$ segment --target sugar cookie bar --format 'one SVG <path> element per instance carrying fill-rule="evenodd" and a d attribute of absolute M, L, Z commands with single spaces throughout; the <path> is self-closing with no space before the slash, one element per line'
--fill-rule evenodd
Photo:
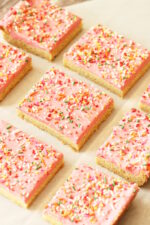
<path fill-rule="evenodd" d="M 140 186 L 144 184 L 148 179 L 150 175 L 150 120 L 149 116 L 142 112 L 136 109 L 131 109 L 123 118 L 116 127 L 115 126 L 112 133 L 108 139 L 100 148 L 97 153 L 97 163 L 105 167 L 123 177 L 132 182 L 136 182 Z"/>
<path fill-rule="evenodd" d="M 142 47 L 138 44 L 133 41 L 127 39 L 121 35 L 119 35 L 108 28 L 101 25 L 97 25 L 91 29 L 76 42 L 64 56 L 64 65 L 77 72 L 84 76 L 88 77 L 101 85 L 109 89 L 113 92 L 122 97 L 127 93 L 127 92 L 133 85 L 144 73 L 150 65 L 150 52 Z"/>
<path fill-rule="evenodd" d="M 66 224 L 69 225 L 79 224 L 80 225 L 99 225 L 101 224 L 114 225 L 128 207 L 136 195 L 138 191 L 138 186 L 135 184 L 131 184 L 118 178 L 113 177 L 109 175 L 104 174 L 98 169 L 93 169 L 92 167 L 85 165 L 81 165 L 73 171 L 71 175 L 64 184 L 57 192 L 50 202 L 46 205 L 43 216 L 47 220 L 53 225 L 59 224 L 60 225 Z"/>
<path fill-rule="evenodd" d="M 111 112 L 113 108 L 113 100 L 108 95 L 104 93 L 100 90 L 83 82 L 70 77 L 63 72 L 55 68 L 51 68 L 33 88 L 25 98 L 20 104 L 18 108 L 20 116 L 31 122 L 38 127 L 47 131 L 60 139 L 64 142 L 72 146 L 75 150 L 79 150 L 84 143 L 88 138 L 94 131 L 102 121 L 106 119 Z"/>
<path fill-rule="evenodd" d="M 31 68 L 32 67 L 31 63 L 31 59 L 27 54 L 16 48 L 6 44 L 0 42 L 0 101 L 3 100 L 3 99 L 14 86 L 22 79 Z"/>
<path fill-rule="evenodd" d="M 4 121 L 0 121 L 0 193 L 13 201 L 19 205 L 23 207 L 28 207 L 34 199 L 63 164 L 63 157 L 62 153 L 58 153 L 53 147 L 43 143 L 34 138 L 35 137 L 30 136 Z"/>
<path fill-rule="evenodd" d="M 0 29 L 3 31 L 4 37 L 7 41 L 17 46 L 27 50 L 30 52 L 45 58 L 51 60 L 68 44 L 81 29 L 82 25 L 81 19 L 73 14 L 69 12 L 65 9 L 52 4 L 51 4 L 49 0 L 29 0 L 31 1 L 23 0 L 25 1 L 20 1 L 12 8 L 8 12 L 0 22 Z"/>
<path fill-rule="evenodd" d="M 139 104 L 141 109 L 149 113 L 150 113 L 150 85 L 149 85 L 145 92 L 143 94 L 140 100 L 140 104 Z"/>

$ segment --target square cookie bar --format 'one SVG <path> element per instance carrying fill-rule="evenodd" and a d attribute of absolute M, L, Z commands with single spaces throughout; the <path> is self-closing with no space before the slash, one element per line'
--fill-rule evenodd
<path fill-rule="evenodd" d="M 52 4 L 49 0 L 23 0 L 25 1 L 20 1 L 12 8 L 8 12 L 0 22 L 0 29 L 3 31 L 4 37 L 7 41 L 15 45 L 47 59 L 51 60 L 68 44 L 81 29 L 82 25 L 81 19 L 73 14 L 69 12 L 65 9 Z"/>
<path fill-rule="evenodd" d="M 136 80 L 140 78 L 150 65 L 150 52 L 142 47 L 138 44 L 133 41 L 127 39 L 121 35 L 119 35 L 108 28 L 101 25 L 97 25 L 91 29 L 76 42 L 64 56 L 64 65 L 77 72 L 84 76 L 88 77 L 101 85 L 109 89 L 113 92 L 122 97 L 123 97 L 136 81 Z"/>
<path fill-rule="evenodd" d="M 148 179 L 150 175 L 150 120 L 149 116 L 142 112 L 136 109 L 131 109 L 123 118 L 116 127 L 115 126 L 112 133 L 108 139 L 100 148 L 97 153 L 97 163 L 103 166 L 132 182 L 136 182 L 140 186 L 144 184 Z"/>
<path fill-rule="evenodd" d="M 6 44 L 0 42 L 0 101 L 3 100 L 3 99 L 14 86 L 22 79 L 31 68 L 32 66 L 31 59 L 27 54 L 16 48 Z"/>
<path fill-rule="evenodd" d="M 100 90 L 68 76 L 63 72 L 55 68 L 51 68 L 42 78 L 31 90 L 20 104 L 18 108 L 19 112 L 19 116 L 31 122 L 40 128 L 45 130 L 62 140 L 63 142 L 68 144 L 72 146 L 75 150 L 79 150 L 84 143 L 88 138 L 94 131 L 102 121 L 106 119 L 111 112 L 113 108 L 113 100 L 108 95 L 104 93 Z"/>
<path fill-rule="evenodd" d="M 139 105 L 141 109 L 149 113 L 150 113 L 150 85 L 149 85 L 145 92 L 143 94 L 140 100 L 140 104 Z"/>
<path fill-rule="evenodd" d="M 63 157 L 62 153 L 58 153 L 53 147 L 43 143 L 34 138 L 35 137 L 30 136 L 4 121 L 0 121 L 0 193 L 13 201 L 19 205 L 23 207 L 28 207 L 34 199 L 63 164 Z"/>
<path fill-rule="evenodd" d="M 50 202 L 46 206 L 43 214 L 45 219 L 49 221 L 53 225 L 57 224 L 61 225 L 65 224 L 70 225 L 105 225 L 114 225 L 128 207 L 136 195 L 138 191 L 138 186 L 135 184 L 131 184 L 118 178 L 112 177 L 103 173 L 98 169 L 94 169 L 86 165 L 81 165 L 73 171 L 71 175 L 64 184 L 57 192 Z"/>

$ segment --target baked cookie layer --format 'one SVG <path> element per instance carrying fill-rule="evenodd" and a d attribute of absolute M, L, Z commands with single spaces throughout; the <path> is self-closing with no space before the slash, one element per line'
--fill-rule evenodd
<path fill-rule="evenodd" d="M 140 104 L 139 105 L 141 109 L 149 113 L 150 113 L 150 85 L 149 85 L 145 92 L 143 94 L 140 100 Z"/>
<path fill-rule="evenodd" d="M 20 104 L 18 108 L 20 116 L 31 122 L 42 129 L 46 130 L 60 139 L 64 142 L 72 146 L 75 150 L 79 150 L 84 143 L 88 138 L 94 131 L 98 126 L 111 112 L 113 108 L 113 100 L 106 94 L 100 90 L 81 81 L 79 81 L 66 75 L 65 73 L 55 68 L 51 68 L 33 88 L 25 98 Z"/>
<path fill-rule="evenodd" d="M 144 184 L 148 179 L 150 175 L 150 119 L 148 115 L 139 110 L 135 109 L 131 109 L 123 118 L 119 123 L 113 130 L 112 133 L 106 142 L 101 146 L 97 152 L 97 163 L 98 163 L 128 180 L 132 182 L 136 182 L 140 186 Z"/>
<path fill-rule="evenodd" d="M 53 4 L 51 4 L 49 0 L 32 0 L 28 1 L 24 0 L 25 1 L 20 1 L 12 8 L 8 12 L 0 22 L 0 27 L 3 31 L 5 39 L 9 42 L 28 51 L 45 58 L 51 60 L 68 44 L 81 29 L 82 25 L 82 22 L 80 18 L 69 12 L 65 9 L 57 6 Z"/>
<path fill-rule="evenodd" d="M 112 177 L 103 173 L 98 169 L 93 169 L 92 167 L 85 165 L 81 165 L 73 171 L 71 175 L 64 184 L 57 192 L 50 202 L 46 206 L 44 212 L 44 218 L 49 221 L 53 225 L 57 224 L 61 225 L 65 224 L 70 225 L 93 225 L 91 224 L 98 225 L 102 224 L 105 225 L 114 225 L 128 207 L 138 191 L 138 188 L 136 184 L 131 184 L 118 178 Z"/>
<path fill-rule="evenodd" d="M 91 29 L 85 34 L 72 46 L 68 52 L 64 54 L 64 65 L 77 72 L 84 76 L 88 77 L 101 85 L 109 89 L 113 92 L 122 97 L 123 97 L 136 81 L 136 80 L 140 78 L 149 67 L 150 65 L 150 52 L 139 44 L 127 39 L 123 36 L 116 33 L 112 31 L 108 28 L 101 25 L 97 25 Z"/>
<path fill-rule="evenodd" d="M 63 164 L 63 157 L 62 153 L 58 153 L 53 147 L 43 143 L 30 136 L 4 121 L 0 121 L 0 193 L 13 201 L 19 205 L 23 207 L 28 207 L 34 199 L 44 187 L 48 182 L 55 174 Z"/>
<path fill-rule="evenodd" d="M 22 79 L 31 68 L 32 67 L 31 63 L 31 59 L 27 54 L 16 48 L 6 44 L 2 43 L 0 43 L 0 101 L 3 100 L 3 99 L 14 86 Z"/>

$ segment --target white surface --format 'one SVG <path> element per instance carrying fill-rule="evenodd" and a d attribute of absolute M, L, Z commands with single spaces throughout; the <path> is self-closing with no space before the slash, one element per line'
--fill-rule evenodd
<path fill-rule="evenodd" d="M 0 195 L 0 225 L 44 225 L 49 224 L 42 219 L 42 213 L 45 203 L 60 186 L 71 172 L 73 167 L 80 161 L 84 162 L 86 158 L 92 165 L 96 166 L 95 161 L 95 157 L 97 149 L 104 141 L 111 132 L 113 126 L 121 119 L 122 115 L 132 107 L 138 107 L 139 98 L 147 86 L 150 81 L 150 69 L 142 79 L 141 78 L 123 100 L 106 90 L 115 100 L 115 109 L 109 118 L 102 124 L 98 130 L 83 147 L 81 152 L 77 153 L 72 150 L 69 146 L 65 146 L 58 140 L 47 133 L 42 131 L 29 123 L 19 118 L 16 113 L 16 107 L 20 101 L 35 82 L 37 82 L 44 72 L 49 69 L 53 64 L 65 71 L 69 74 L 90 83 L 88 80 L 64 68 L 62 64 L 62 57 L 64 52 L 67 51 L 68 47 L 83 34 L 85 30 L 98 23 L 106 25 L 120 33 L 142 44 L 150 50 L 150 31 L 149 27 L 150 15 L 150 0 L 94 0 L 92 1 L 79 4 L 68 7 L 70 10 L 83 18 L 84 25 L 84 29 L 70 45 L 51 63 L 46 60 L 40 58 L 32 55 L 33 61 L 33 69 L 11 92 L 0 105 L 0 113 L 1 119 L 4 119 L 10 122 L 16 126 L 42 140 L 49 144 L 53 144 L 57 149 L 64 153 L 65 161 L 65 166 L 54 178 L 37 198 L 29 209 L 23 209 Z M 137 197 L 123 217 L 119 221 L 119 225 L 150 225 L 150 181 L 140 191 Z"/>

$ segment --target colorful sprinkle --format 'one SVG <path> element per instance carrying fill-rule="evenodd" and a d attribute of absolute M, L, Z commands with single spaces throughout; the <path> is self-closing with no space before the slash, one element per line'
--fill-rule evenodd
<path fill-rule="evenodd" d="M 12 80 L 13 78 L 19 74 L 20 74 L 20 70 L 24 68 L 26 65 L 26 60 L 31 61 L 31 59 L 27 54 L 16 48 L 6 44 L 0 43 L 0 56 L 1 54 L 0 61 L 0 92 L 3 92 L 4 90 L 7 86 Z"/>
<path fill-rule="evenodd" d="M 49 0 L 35 1 L 33 0 L 29 1 L 23 0 L 25 1 L 20 1 L 13 7 L 12 7 L 0 22 L 1 27 L 8 33 L 15 37 L 15 39 L 22 40 L 28 44 L 41 48 L 50 52 L 57 47 L 57 46 L 67 33 L 73 30 L 77 25 L 81 23 L 81 19 L 73 14 L 69 12 L 65 9 L 52 4 L 51 4 Z"/>
<path fill-rule="evenodd" d="M 25 133 L 19 130 L 13 126 L 3 121 L 0 121 L 0 140 L 1 138 L 0 145 L 0 187 L 7 192 L 11 192 L 14 196 L 14 198 L 19 199 L 26 204 L 32 197 L 36 191 L 51 172 L 53 173 L 53 168 L 55 171 L 55 166 L 60 163 L 63 158 L 62 154 L 57 152 L 52 146 L 49 146 L 37 140 L 33 137 L 29 136 Z"/>
<path fill-rule="evenodd" d="M 63 72 L 59 71 L 58 69 L 52 68 L 42 78 L 32 89 L 19 106 L 19 110 L 24 113 L 42 122 L 51 128 L 60 132 L 64 135 L 68 137 L 75 143 L 79 143 L 85 133 L 89 128 L 89 127 L 94 125 L 97 120 L 113 105 L 113 100 L 106 94 L 98 89 L 83 82 L 75 79 L 68 76 Z"/>
<path fill-rule="evenodd" d="M 106 80 L 108 83 L 114 86 L 120 90 L 122 90 L 131 83 L 131 80 L 138 74 L 141 67 L 146 65 L 146 63 L 150 62 L 150 52 L 146 49 L 144 49 L 141 45 L 136 43 L 133 41 L 127 39 L 121 35 L 119 35 L 108 28 L 102 25 L 98 25 L 89 30 L 86 34 L 82 36 L 80 40 L 71 47 L 69 51 L 65 54 L 64 58 L 70 62 L 98 76 L 98 78 Z"/>
<path fill-rule="evenodd" d="M 69 225 L 74 224 L 84 225 L 82 224 L 90 225 L 94 224 L 95 225 L 103 224 L 104 225 L 109 224 L 113 224 L 120 216 L 120 212 L 126 209 L 133 198 L 138 191 L 138 188 L 136 184 L 131 184 L 122 180 L 118 178 L 112 177 L 102 173 L 99 169 L 94 169 L 86 165 L 81 165 L 73 171 L 71 175 L 64 184 L 57 192 L 50 202 L 45 206 L 44 214 L 47 219 L 52 217 L 53 218 L 55 217 L 56 221 L 61 224 L 67 224 Z"/>
<path fill-rule="evenodd" d="M 100 148 L 97 153 L 97 157 L 103 158 L 105 160 L 111 163 L 125 171 L 133 175 L 137 176 L 141 173 L 148 178 L 150 175 L 150 157 L 149 159 L 150 151 L 150 118 L 144 113 L 139 110 L 133 108 L 125 115 L 118 125 L 114 127 L 112 133 L 108 139 Z"/>

